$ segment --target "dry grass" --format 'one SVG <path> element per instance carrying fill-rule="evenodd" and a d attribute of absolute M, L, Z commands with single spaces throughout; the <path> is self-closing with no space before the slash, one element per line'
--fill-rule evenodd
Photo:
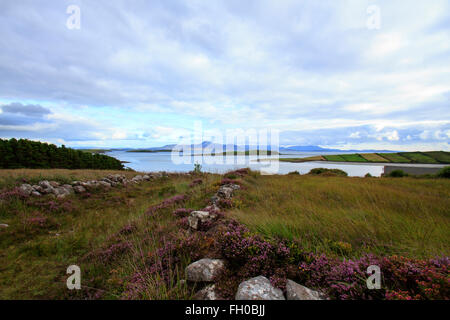
<path fill-rule="evenodd" d="M 369 153 L 365 154 L 360 154 L 362 157 L 371 162 L 389 162 L 388 160 L 382 157 L 375 153 Z"/>
<path fill-rule="evenodd" d="M 352 249 L 347 254 L 358 255 L 364 252 L 371 252 L 381 254 L 401 254 L 413 257 L 431 257 L 437 255 L 449 255 L 450 231 L 450 181 L 443 179 L 414 179 L 322 177 L 302 176 L 280 176 L 274 175 L 247 179 L 247 191 L 236 202 L 239 209 L 233 210 L 232 215 L 252 229 L 270 237 L 280 237 L 299 240 L 305 248 L 318 252 L 334 252 L 341 253 L 339 242 L 350 243 Z"/>

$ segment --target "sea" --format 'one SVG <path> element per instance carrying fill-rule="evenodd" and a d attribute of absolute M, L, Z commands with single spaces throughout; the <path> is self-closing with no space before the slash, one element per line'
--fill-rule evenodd
<path fill-rule="evenodd" d="M 302 158 L 320 155 L 345 154 L 345 151 L 333 152 L 311 152 L 285 151 L 281 154 L 276 156 L 240 156 L 200 156 L 196 155 L 192 156 L 183 156 L 182 154 L 167 152 L 155 152 L 151 153 L 139 152 L 129 152 L 120 150 L 115 150 L 104 153 L 125 162 L 125 166 L 134 170 L 142 172 L 153 172 L 157 171 L 176 172 L 188 172 L 194 169 L 195 164 L 200 165 L 202 171 L 213 173 L 223 173 L 231 170 L 248 167 L 254 170 L 260 171 L 263 174 L 286 174 L 296 171 L 301 174 L 305 174 L 314 168 L 325 168 L 340 169 L 346 172 L 350 176 L 357 176 L 362 177 L 369 173 L 373 176 L 380 176 L 383 172 L 385 164 L 381 163 L 369 163 L 371 164 L 327 162 L 322 161 L 298 163 L 283 162 L 277 161 L 277 158 Z M 401 166 L 410 166 L 433 167 L 433 165 L 427 165 L 401 164 Z"/>

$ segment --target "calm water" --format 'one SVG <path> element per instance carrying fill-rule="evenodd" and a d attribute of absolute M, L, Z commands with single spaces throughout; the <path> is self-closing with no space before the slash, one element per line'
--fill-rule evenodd
<path fill-rule="evenodd" d="M 256 162 L 257 156 L 215 157 L 208 156 L 202 157 L 192 157 L 182 158 L 183 163 L 176 163 L 172 159 L 170 152 L 165 153 L 137 153 L 122 151 L 114 151 L 105 153 L 122 161 L 129 161 L 124 165 L 138 171 L 148 172 L 155 171 L 182 172 L 192 171 L 196 162 L 200 163 L 203 171 L 215 173 L 222 173 L 234 169 L 246 167 L 268 173 L 286 174 L 293 171 L 297 171 L 302 174 L 307 173 L 312 169 L 319 167 L 340 169 L 346 171 L 349 176 L 363 176 L 368 173 L 374 176 L 379 176 L 383 171 L 383 164 L 377 164 L 364 165 L 356 164 L 346 164 L 322 162 L 293 163 L 273 161 Z M 278 156 L 281 158 L 300 157 L 308 157 L 316 155 L 325 154 L 322 152 L 282 152 L 285 154 Z M 260 158 L 268 158 L 266 155 Z M 340 154 L 346 153 L 344 152 L 337 152 Z M 326 153 L 329 154 L 338 154 L 336 153 Z"/>
<path fill-rule="evenodd" d="M 350 176 L 363 176 L 369 173 L 373 176 L 380 176 L 383 171 L 385 164 L 347 164 L 328 162 L 317 162 L 295 163 L 271 161 L 258 162 L 256 156 L 215 157 L 208 156 L 200 157 L 190 157 L 182 158 L 183 163 L 177 163 L 173 160 L 170 152 L 154 153 L 137 153 L 122 151 L 113 151 L 106 154 L 122 161 L 127 161 L 126 166 L 137 171 L 148 172 L 156 171 L 179 172 L 187 172 L 193 170 L 195 163 L 200 163 L 203 171 L 215 173 L 223 173 L 230 170 L 246 167 L 267 173 L 278 174 L 286 174 L 293 171 L 297 171 L 302 174 L 308 173 L 311 169 L 320 167 L 327 168 L 335 168 L 343 170 Z M 320 152 L 293 152 L 285 152 L 278 157 L 283 158 L 299 157 L 300 158 L 328 154 L 343 154 L 347 152 L 332 152 L 328 153 Z M 442 167 L 442 165 L 431 165 L 397 164 L 400 166 L 405 166 Z M 266 159 L 270 157 L 262 155 L 261 159 Z M 397 165 L 390 163 L 390 166 Z"/>

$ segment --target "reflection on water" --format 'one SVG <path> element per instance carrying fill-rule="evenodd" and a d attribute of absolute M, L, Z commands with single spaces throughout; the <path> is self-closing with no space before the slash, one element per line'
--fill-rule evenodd
<path fill-rule="evenodd" d="M 297 171 L 302 174 L 308 173 L 311 169 L 320 167 L 327 168 L 335 168 L 343 170 L 350 176 L 363 176 L 369 173 L 373 176 L 379 176 L 383 171 L 383 165 L 371 164 L 372 165 L 349 164 L 345 164 L 321 162 L 315 162 L 297 163 L 266 161 L 261 162 L 253 161 L 257 157 L 234 156 L 236 157 L 225 157 L 225 164 L 216 162 L 221 162 L 219 157 L 204 156 L 203 158 L 199 157 L 193 157 L 186 163 L 176 164 L 172 159 L 170 152 L 156 153 L 139 153 L 120 151 L 113 151 L 106 154 L 112 156 L 122 161 L 127 161 L 126 166 L 137 171 L 149 172 L 154 171 L 183 172 L 191 171 L 194 167 L 194 163 L 199 162 L 202 166 L 203 171 L 215 173 L 222 173 L 234 169 L 249 167 L 254 170 L 259 170 L 263 172 L 279 174 L 286 174 L 293 171 Z M 281 158 L 285 158 L 296 157 L 300 158 L 323 154 L 323 152 L 290 152 L 279 156 Z"/>

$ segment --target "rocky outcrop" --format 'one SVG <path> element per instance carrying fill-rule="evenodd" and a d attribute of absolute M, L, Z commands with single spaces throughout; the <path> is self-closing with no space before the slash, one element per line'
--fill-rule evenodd
<path fill-rule="evenodd" d="M 210 282 L 224 270 L 225 266 L 224 261 L 220 259 L 210 259 L 206 258 L 197 261 L 187 266 L 185 271 L 187 280 L 193 282 Z"/>
<path fill-rule="evenodd" d="M 163 177 L 167 174 L 163 172 L 157 172 L 144 175 L 137 175 L 130 180 L 124 175 L 118 174 L 111 174 L 99 180 L 83 181 L 74 181 L 70 184 L 61 185 L 60 182 L 43 180 L 36 185 L 22 184 L 19 188 L 22 193 L 28 196 L 35 196 L 37 197 L 43 195 L 52 194 L 57 197 L 61 198 L 74 193 L 83 193 L 88 191 L 89 189 L 102 188 L 108 189 L 109 188 L 127 184 L 131 182 L 136 184 L 142 182 Z"/>
<path fill-rule="evenodd" d="M 293 281 L 288 279 L 286 285 L 286 294 L 287 300 L 322 300 L 325 298 L 324 297 L 320 292 L 312 290 L 297 283 Z"/>
<path fill-rule="evenodd" d="M 262 276 L 259 276 L 243 282 L 239 285 L 238 290 L 235 297 L 236 300 L 285 300 L 283 293 L 280 289 L 274 287 L 266 277 Z"/>

